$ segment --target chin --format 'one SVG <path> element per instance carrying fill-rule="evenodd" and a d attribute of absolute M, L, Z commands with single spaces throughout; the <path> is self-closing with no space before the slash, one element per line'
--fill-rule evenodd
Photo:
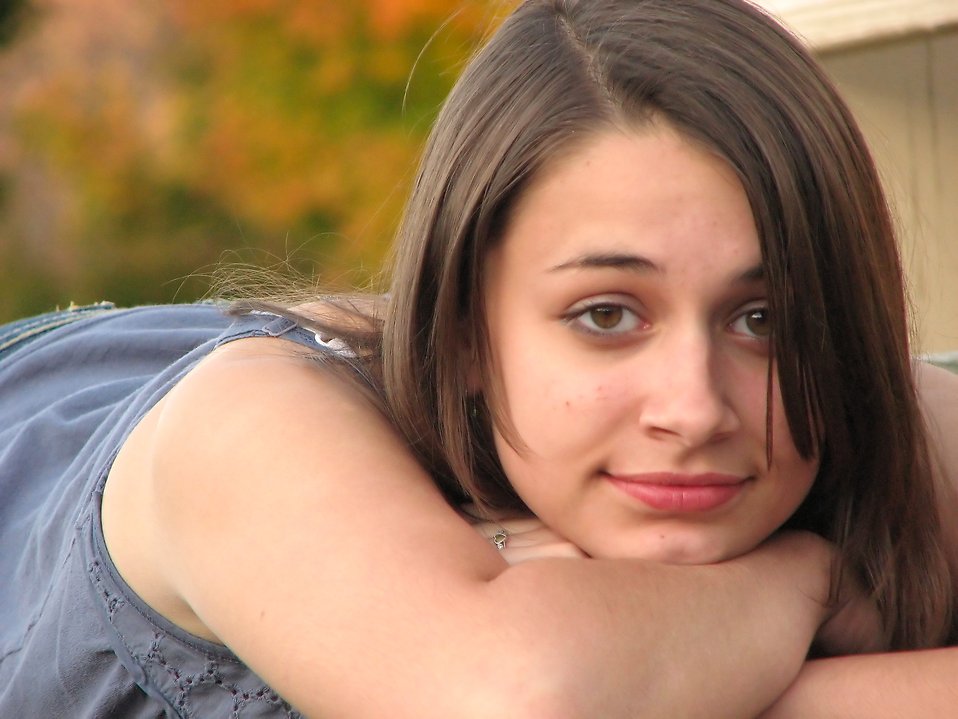
<path fill-rule="evenodd" d="M 732 542 L 699 534 L 657 532 L 653 538 L 644 537 L 641 541 L 615 542 L 605 546 L 595 548 L 595 552 L 589 552 L 591 557 L 613 559 L 633 559 L 672 565 L 704 565 L 720 563 L 746 554 L 757 546 L 758 542 Z"/>

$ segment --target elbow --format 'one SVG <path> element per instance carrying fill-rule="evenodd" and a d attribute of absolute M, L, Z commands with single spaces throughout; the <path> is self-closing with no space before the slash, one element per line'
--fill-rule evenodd
<path fill-rule="evenodd" d="M 601 681 L 596 681 L 568 649 L 540 637 L 535 642 L 520 649 L 510 646 L 510 656 L 500 655 L 489 662 L 494 665 L 473 688 L 476 712 L 466 712 L 467 716 L 485 719 L 492 717 L 508 717 L 516 719 L 634 719 L 643 714 L 624 708 L 633 692 L 624 689 L 609 701 Z"/>
<path fill-rule="evenodd" d="M 488 717 L 508 717 L 512 719 L 594 719 L 602 715 L 583 710 L 577 697 L 570 695 L 566 688 L 555 682 L 545 682 L 526 674 L 517 676 L 495 688 L 486 683 L 475 706 L 476 712 L 466 712 L 470 717 L 474 715 L 478 719 L 488 719 Z"/>
<path fill-rule="evenodd" d="M 624 670 L 621 662 L 614 659 L 617 651 L 597 638 L 609 636 L 608 616 L 601 612 L 582 612 L 575 598 L 544 603 L 540 597 L 552 595 L 547 586 L 542 588 L 536 566 L 522 565 L 500 576 L 495 582 L 509 581 L 506 587 L 496 585 L 489 587 L 498 596 L 505 595 L 515 598 L 505 607 L 487 598 L 481 606 L 499 606 L 498 615 L 489 618 L 479 655 L 469 651 L 471 658 L 465 663 L 473 668 L 470 690 L 477 701 L 477 712 L 466 711 L 458 716 L 480 717 L 501 716 L 522 719 L 641 719 L 673 715 L 651 713 L 650 694 L 642 689 L 643 681 L 651 679 L 654 672 L 652 666 L 634 666 L 632 670 Z M 622 686 L 623 677 L 629 677 L 629 686 Z M 534 601 L 522 601 L 521 597 L 534 597 Z"/>

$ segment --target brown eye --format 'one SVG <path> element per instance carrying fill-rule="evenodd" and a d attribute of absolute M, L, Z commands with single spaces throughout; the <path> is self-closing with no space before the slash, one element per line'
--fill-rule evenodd
<path fill-rule="evenodd" d="M 768 310 L 761 308 L 746 312 L 742 317 L 745 322 L 745 327 L 749 333 L 757 337 L 767 338 L 772 331 L 772 327 L 768 317 Z"/>
<path fill-rule="evenodd" d="M 606 330 L 614 329 L 621 323 L 623 316 L 623 308 L 620 306 L 600 306 L 589 309 L 589 315 L 591 320 L 595 327 Z"/>
<path fill-rule="evenodd" d="M 641 328 L 644 324 L 640 316 L 626 305 L 608 301 L 597 301 L 593 304 L 573 309 L 564 319 L 572 328 L 582 333 L 608 339 L 627 335 Z"/>

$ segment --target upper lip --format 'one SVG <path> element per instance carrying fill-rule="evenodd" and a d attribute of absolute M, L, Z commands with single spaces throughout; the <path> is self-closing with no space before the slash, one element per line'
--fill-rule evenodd
<path fill-rule="evenodd" d="M 696 487 L 701 486 L 734 485 L 745 481 L 747 477 L 737 475 L 711 472 L 691 474 L 672 472 L 654 472 L 650 473 L 630 474 L 625 475 L 610 473 L 609 478 L 630 483 L 655 485 Z"/>

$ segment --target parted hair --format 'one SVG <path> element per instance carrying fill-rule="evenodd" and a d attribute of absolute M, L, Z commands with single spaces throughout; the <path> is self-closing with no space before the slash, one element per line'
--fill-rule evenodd
<path fill-rule="evenodd" d="M 382 342 L 382 373 L 388 410 L 426 467 L 451 497 L 466 496 L 493 508 L 521 506 L 496 457 L 488 425 L 500 411 L 470 393 L 469 375 L 478 368 L 485 386 L 494 386 L 481 291 L 485 256 L 500 238 L 512 204 L 545 164 L 606 127 L 638 127 L 658 119 L 726 159 L 747 192 L 759 235 L 772 319 L 772 345 L 786 415 L 796 446 L 805 457 L 817 452 L 822 465 L 813 490 L 790 524 L 819 532 L 840 546 L 846 571 L 856 571 L 877 598 L 891 646 L 898 648 L 940 645 L 953 633 L 953 584 L 943 552 L 929 451 L 912 377 L 906 298 L 892 217 L 872 159 L 854 119 L 821 68 L 796 38 L 760 9 L 742 0 L 527 0 L 516 9 L 467 66 L 440 113 L 428 142 L 396 243 Z"/>
<path fill-rule="evenodd" d="M 393 251 L 387 304 L 375 342 L 373 381 L 384 408 L 437 483 L 454 502 L 468 497 L 483 507 L 522 507 L 496 456 L 489 425 L 507 412 L 473 392 L 470 377 L 479 372 L 482 387 L 495 387 L 481 292 L 486 255 L 501 237 L 511 206 L 544 165 L 608 127 L 640 129 L 660 121 L 724 159 L 734 169 L 747 194 L 760 240 L 772 322 L 772 353 L 790 430 L 799 453 L 820 458 L 820 471 L 810 494 L 788 525 L 818 532 L 841 548 L 841 571 L 855 571 L 877 600 L 892 648 L 934 647 L 954 638 L 954 584 L 943 551 L 931 459 L 912 374 L 906 300 L 893 220 L 870 153 L 846 105 L 802 43 L 762 10 L 743 0 L 528 0 L 518 6 L 468 64 L 440 112 L 426 146 Z"/>

